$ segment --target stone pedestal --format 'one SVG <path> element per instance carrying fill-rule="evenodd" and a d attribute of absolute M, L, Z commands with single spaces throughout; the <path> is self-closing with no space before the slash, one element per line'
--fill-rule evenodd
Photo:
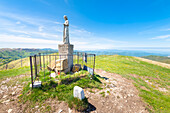
<path fill-rule="evenodd" d="M 61 59 L 62 59 L 66 58 L 68 61 L 68 71 L 69 73 L 73 65 L 73 47 L 75 47 L 71 44 L 59 44 L 58 47 L 58 51 L 60 56 L 61 54 Z"/>

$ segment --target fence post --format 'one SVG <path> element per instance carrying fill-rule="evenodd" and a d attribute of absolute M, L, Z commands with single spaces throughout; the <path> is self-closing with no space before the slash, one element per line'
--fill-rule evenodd
<path fill-rule="evenodd" d="M 37 64 L 36 59 L 36 55 L 34 55 L 34 57 L 35 63 L 34 61 L 35 65 L 34 63 L 35 69 L 35 79 L 37 76 Z"/>
<path fill-rule="evenodd" d="M 94 53 L 94 60 L 93 71 L 93 75 L 94 75 L 95 63 L 95 57 L 96 55 Z"/>
<path fill-rule="evenodd" d="M 51 55 L 49 55 L 49 64 L 50 62 L 49 66 L 51 67 Z M 50 81 L 51 79 L 51 69 L 50 71 Z"/>
<path fill-rule="evenodd" d="M 39 53 L 39 56 L 40 60 L 39 58 L 40 62 L 40 69 L 42 69 L 41 60 L 41 53 Z"/>
<path fill-rule="evenodd" d="M 32 88 L 33 90 L 33 77 L 32 64 L 32 56 L 30 56 L 30 64 L 31 74 L 31 78 Z"/>
<path fill-rule="evenodd" d="M 8 69 L 8 63 L 6 63 L 6 69 Z"/>
<path fill-rule="evenodd" d="M 83 65 L 83 57 L 84 53 L 82 53 L 82 67 Z"/>
<path fill-rule="evenodd" d="M 77 64 L 79 64 L 79 52 L 77 52 L 78 59 L 77 60 Z"/>
<path fill-rule="evenodd" d="M 44 83 L 45 81 L 45 63 L 44 54 L 43 56 L 43 60 L 44 72 Z"/>
<path fill-rule="evenodd" d="M 55 69 L 56 67 L 56 54 L 55 56 Z"/>

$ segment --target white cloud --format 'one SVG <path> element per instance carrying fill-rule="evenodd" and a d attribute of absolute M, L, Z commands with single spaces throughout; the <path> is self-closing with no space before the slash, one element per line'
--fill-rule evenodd
<path fill-rule="evenodd" d="M 4 26 L 0 29 L 7 32 L 1 32 L 2 30 L 0 32 L 0 48 L 5 47 L 10 47 L 8 48 L 16 47 L 25 48 L 25 47 L 29 48 L 33 47 L 38 48 L 53 48 L 57 49 L 59 43 L 62 44 L 62 42 L 63 23 L 53 21 L 39 18 L 29 17 L 22 15 L 13 14 L 9 13 L 4 13 L 0 12 L 0 16 L 9 18 L 7 22 L 7 23 L 11 22 L 10 25 L 2 24 L 1 21 L 3 19 L 0 19 L 0 25 Z M 71 44 L 74 44 L 74 49 L 79 50 L 84 50 L 105 49 L 111 49 L 117 45 L 115 44 L 120 45 L 126 43 L 121 41 L 112 40 L 107 37 L 108 38 L 99 37 L 95 36 L 94 33 L 88 31 L 82 28 L 77 27 L 79 26 L 70 25 L 70 40 Z"/>
<path fill-rule="evenodd" d="M 70 31 L 70 34 L 83 36 L 84 35 L 88 36 L 86 35 L 92 35 L 92 33 L 86 30 L 82 29 L 74 29 Z"/>
<path fill-rule="evenodd" d="M 170 41 L 170 39 L 166 39 L 166 41 Z"/>
<path fill-rule="evenodd" d="M 59 25 L 63 25 L 63 23 L 59 22 L 54 22 L 54 23 Z"/>
<path fill-rule="evenodd" d="M 170 35 L 161 35 L 163 36 L 158 36 L 151 39 L 165 39 L 170 37 Z"/>
<path fill-rule="evenodd" d="M 20 33 L 27 34 L 28 36 L 29 32 L 21 30 L 8 29 L 8 31 L 16 33 Z"/>
<path fill-rule="evenodd" d="M 12 35 L 2 34 L 4 35 L 0 35 L 0 48 L 4 47 L 8 47 L 12 48 L 13 46 L 16 47 L 26 48 L 24 47 L 32 48 L 30 47 L 39 48 L 50 48 L 57 49 L 58 45 L 58 44 L 62 44 L 64 42 L 60 41 L 63 39 L 57 40 L 50 40 L 46 39 L 32 38 L 30 36 L 20 35 Z M 73 38 L 71 42 L 71 44 L 74 44 L 74 49 L 77 50 L 89 50 L 106 49 L 110 49 L 114 48 L 117 43 L 112 43 L 115 42 L 117 41 L 112 40 L 108 40 L 104 38 L 98 38 L 98 40 L 94 39 L 96 38 L 91 38 L 91 41 L 88 40 L 84 38 L 77 39 Z M 120 41 L 119 43 L 121 43 Z M 103 43 L 104 42 L 106 43 Z"/>
<path fill-rule="evenodd" d="M 42 32 L 44 28 L 44 26 L 39 26 L 38 29 L 39 32 Z"/>
<path fill-rule="evenodd" d="M 170 28 L 166 28 L 168 29 L 161 29 L 161 31 L 170 31 Z"/>
<path fill-rule="evenodd" d="M 52 38 L 59 38 L 59 36 L 55 34 L 42 32 L 29 31 L 19 30 L 8 30 L 15 33 L 22 33 L 28 35 L 35 35 L 33 36 L 37 35 L 39 37 Z"/>
<path fill-rule="evenodd" d="M 21 24 L 21 22 L 19 21 L 17 21 L 16 24 Z"/>
<path fill-rule="evenodd" d="M 1 11 L 0 12 L 0 17 L 3 18 L 3 17 L 11 19 L 21 23 L 21 22 L 29 24 L 36 26 L 42 26 L 40 25 L 48 23 L 49 25 L 49 23 L 53 24 L 56 22 L 51 20 L 41 18 L 33 17 L 20 14 L 21 15 L 12 13 L 5 12 L 5 13 Z"/>
<path fill-rule="evenodd" d="M 7 43 L 5 42 L 10 43 L 8 42 L 17 43 L 24 43 L 39 44 L 54 44 L 61 43 L 61 41 L 51 40 L 41 39 L 31 38 L 27 38 L 22 36 L 10 35 L 2 34 L 4 35 L 0 35 L 0 42 L 3 43 Z"/>

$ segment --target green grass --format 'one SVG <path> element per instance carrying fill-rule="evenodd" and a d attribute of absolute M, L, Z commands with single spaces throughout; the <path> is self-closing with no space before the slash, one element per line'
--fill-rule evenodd
<path fill-rule="evenodd" d="M 18 68 L 5 70 L 1 70 L 0 73 L 0 79 L 7 78 L 7 77 L 11 77 L 23 74 L 29 73 L 30 71 L 30 67 L 29 66 L 25 66 L 25 67 Z"/>
<path fill-rule="evenodd" d="M 105 92 L 104 91 L 102 92 L 99 93 L 104 97 L 105 97 Z"/>
<path fill-rule="evenodd" d="M 88 74 L 89 73 L 83 71 L 78 74 L 74 75 L 74 74 L 69 76 L 69 79 L 66 75 L 66 77 L 61 77 L 59 81 L 55 81 L 54 77 L 53 79 L 52 77 L 50 81 L 49 73 L 47 71 L 46 75 L 45 80 L 44 82 L 44 76 L 42 72 L 38 75 L 40 76 L 39 78 L 42 82 L 43 80 L 42 87 L 40 88 L 33 88 L 33 90 L 31 90 L 31 88 L 29 86 L 30 82 L 27 86 L 24 87 L 22 95 L 21 94 L 20 99 L 23 104 L 27 104 L 27 107 L 27 108 L 31 109 L 32 108 L 37 104 L 40 106 L 43 106 L 43 104 L 47 99 L 51 98 L 56 99 L 60 101 L 65 101 L 68 105 L 71 108 L 75 107 L 74 108 L 79 111 L 82 111 L 88 108 L 88 102 L 87 98 L 86 98 L 81 101 L 73 97 L 73 90 L 74 86 L 78 86 L 84 88 L 82 89 L 91 88 L 100 88 L 101 84 L 100 80 L 97 80 L 98 76 L 97 78 L 96 76 L 91 78 Z M 84 72 L 85 76 L 81 76 L 82 72 Z M 66 82 L 61 82 L 64 81 Z M 28 104 L 26 103 L 30 103 Z"/>
<path fill-rule="evenodd" d="M 69 108 L 74 108 L 79 111 L 85 111 L 88 107 L 88 99 L 86 98 L 82 99 L 84 100 L 77 99 L 79 98 L 74 98 L 72 95 L 68 100 L 68 104 Z"/>
<path fill-rule="evenodd" d="M 131 79 L 134 81 L 134 84 L 140 92 L 140 95 L 146 103 L 153 107 L 150 109 L 154 112 L 170 112 L 170 98 L 169 93 L 159 91 L 158 88 L 158 87 L 163 88 L 165 88 L 170 91 L 169 87 L 170 83 L 170 69 L 159 66 L 142 61 L 139 60 L 133 57 L 128 56 L 112 55 L 103 55 L 101 56 L 97 56 L 96 61 L 96 67 L 97 69 L 101 69 L 112 73 L 116 73 L 121 75 L 126 78 Z M 145 81 L 148 80 L 152 85 L 149 84 Z M 141 88 L 141 86 L 144 86 L 146 89 Z"/>

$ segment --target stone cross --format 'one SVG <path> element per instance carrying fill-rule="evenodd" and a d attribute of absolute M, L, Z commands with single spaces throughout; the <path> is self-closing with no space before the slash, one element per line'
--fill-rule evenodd
<path fill-rule="evenodd" d="M 69 44 L 69 23 L 68 19 L 66 15 L 64 15 L 64 20 L 65 20 L 63 34 L 63 43 L 65 44 Z"/>

